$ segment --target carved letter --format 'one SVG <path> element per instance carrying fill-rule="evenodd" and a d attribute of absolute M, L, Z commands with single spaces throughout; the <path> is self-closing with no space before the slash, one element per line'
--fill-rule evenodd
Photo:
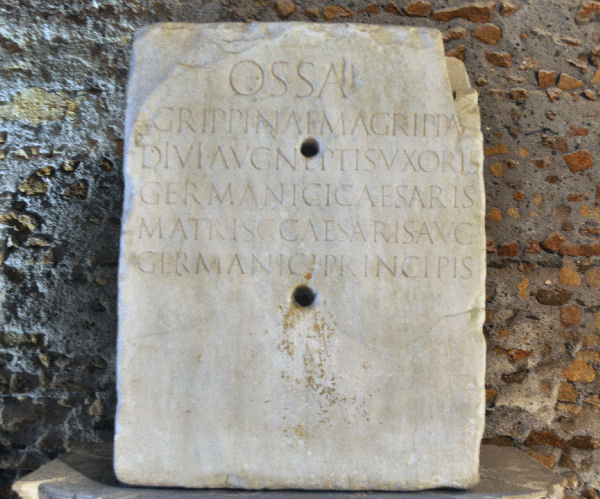
<path fill-rule="evenodd" d="M 163 124 L 161 123 L 157 123 L 158 120 L 161 120 L 165 111 L 169 113 L 173 113 L 173 108 L 169 107 L 162 107 L 158 109 L 157 116 L 152 119 L 152 123 L 157 130 L 164 132 L 168 132 L 172 131 L 173 126 L 173 122 L 172 117 L 168 116 L 167 118 L 167 122 Z M 158 125 L 162 124 L 162 126 Z"/>
<path fill-rule="evenodd" d="M 156 168 L 160 164 L 161 160 L 161 151 L 159 147 L 151 145 L 142 145 L 142 168 L 150 168 L 148 169 Z M 147 152 L 151 152 L 155 163 L 151 164 L 148 162 L 152 160 L 147 156 Z"/>
<path fill-rule="evenodd" d="M 317 97 L 321 98 L 326 85 L 334 85 L 338 87 L 343 97 L 346 98 L 348 97 L 344 89 L 343 80 L 343 76 L 341 79 L 338 75 L 334 63 L 330 63 L 327 72 L 320 89 L 317 95 Z M 330 75 L 332 75 L 332 78 L 330 82 Z"/>
<path fill-rule="evenodd" d="M 280 93 L 271 93 L 272 96 L 280 96 L 284 94 L 287 90 L 288 86 L 287 82 L 281 75 L 277 73 L 275 69 L 276 65 L 283 65 L 287 66 L 288 63 L 285 61 L 274 61 L 271 67 L 271 72 L 272 74 L 282 87 Z"/>
<path fill-rule="evenodd" d="M 252 60 L 246 60 L 237 62 L 232 68 L 229 77 L 231 87 L 238 95 L 247 96 L 255 94 L 261 90 L 264 84 L 264 72 L 261 66 Z"/>
<path fill-rule="evenodd" d="M 154 182 L 147 182 L 143 184 L 140 190 L 140 199 L 144 204 L 157 205 L 159 202 L 159 194 L 157 190 L 152 191 L 150 200 L 147 197 L 148 194 L 147 189 L 154 185 L 157 189 L 161 183 L 153 181 Z"/>
<path fill-rule="evenodd" d="M 138 257 L 138 268 L 141 272 L 146 273 L 155 273 L 155 262 L 153 259 L 156 253 L 152 251 L 147 251 L 142 253 Z M 150 262 L 146 265 L 143 261 L 146 257 L 150 257 Z"/>
<path fill-rule="evenodd" d="M 314 90 L 314 86 L 305 74 L 303 74 L 301 70 L 303 66 L 308 65 L 314 67 L 313 63 L 306 61 L 300 61 L 297 67 L 297 74 L 300 78 L 302 80 L 308 85 L 309 89 L 307 93 L 303 94 L 296 93 L 296 97 L 306 97 L 311 96 Z"/>

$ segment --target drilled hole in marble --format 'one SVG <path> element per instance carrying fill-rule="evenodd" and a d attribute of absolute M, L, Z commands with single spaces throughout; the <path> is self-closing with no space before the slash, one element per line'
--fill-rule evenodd
<path fill-rule="evenodd" d="M 300 150 L 302 155 L 309 158 L 316 156 L 319 152 L 319 144 L 317 140 L 311 137 L 304 140 L 301 145 Z"/>
<path fill-rule="evenodd" d="M 308 286 L 304 285 L 298 285 L 293 292 L 293 299 L 296 304 L 301 307 L 308 307 L 312 305 L 315 301 L 316 297 L 316 293 Z"/>

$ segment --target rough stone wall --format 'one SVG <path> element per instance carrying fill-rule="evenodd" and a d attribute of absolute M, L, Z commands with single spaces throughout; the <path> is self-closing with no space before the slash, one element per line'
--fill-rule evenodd
<path fill-rule="evenodd" d="M 486 336 L 488 343 L 486 441 L 502 445 L 518 446 L 553 470 L 567 476 L 571 497 L 599 497 L 600 481 L 600 184 L 599 176 L 600 0 L 509 0 L 485 3 L 413 0 L 340 0 L 336 4 L 314 0 L 199 1 L 107 0 L 57 2 L 37 0 L 0 0 L 0 240 L 2 312 L 0 339 L 0 494 L 6 493 L 12 480 L 79 442 L 110 441 L 113 427 L 118 243 L 122 196 L 122 145 L 126 84 L 131 40 L 135 30 L 152 22 L 268 21 L 285 20 L 382 23 L 438 27 L 444 34 L 448 54 L 462 59 L 479 91 L 486 148 L 485 169 L 489 252 Z"/>

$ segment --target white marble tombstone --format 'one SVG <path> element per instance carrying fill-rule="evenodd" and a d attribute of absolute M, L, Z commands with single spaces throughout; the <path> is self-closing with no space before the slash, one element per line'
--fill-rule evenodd
<path fill-rule="evenodd" d="M 479 446 L 484 424 L 484 341 L 483 334 L 485 265 L 483 159 L 477 94 L 470 86 L 462 62 L 445 57 L 440 33 L 433 29 L 349 24 L 266 23 L 158 24 L 141 31 L 135 42 L 127 102 L 125 192 L 119 283 L 118 404 L 114 468 L 125 483 L 163 486 L 208 487 L 405 490 L 444 486 L 470 487 L 478 481 Z"/>

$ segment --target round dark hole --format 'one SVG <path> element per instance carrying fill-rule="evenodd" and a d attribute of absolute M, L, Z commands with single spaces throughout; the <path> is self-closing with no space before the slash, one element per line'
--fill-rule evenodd
<path fill-rule="evenodd" d="M 304 307 L 308 307 L 314 303 L 316 296 L 315 292 L 309 287 L 305 285 L 300 285 L 294 290 L 293 294 L 293 298 L 297 305 Z"/>
<path fill-rule="evenodd" d="M 304 140 L 301 145 L 300 150 L 303 156 L 308 158 L 316 156 L 319 152 L 319 144 L 317 140 L 311 137 Z"/>

